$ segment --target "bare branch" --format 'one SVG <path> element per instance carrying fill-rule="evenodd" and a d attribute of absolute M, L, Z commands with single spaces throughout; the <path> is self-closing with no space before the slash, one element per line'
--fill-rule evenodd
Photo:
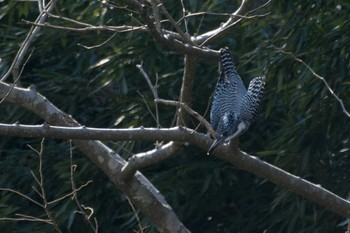
<path fill-rule="evenodd" d="M 143 227 L 137 212 L 135 208 L 129 198 L 126 196 L 127 199 L 130 206 L 131 207 L 135 217 L 136 218 L 139 230 L 137 233 L 144 233 L 144 231 L 142 231 L 146 228 L 144 227 Z"/>
<path fill-rule="evenodd" d="M 22 197 L 23 197 L 33 203 L 43 208 L 43 205 L 38 202 L 34 200 L 28 196 L 16 190 L 7 188 L 0 188 L 0 191 L 6 191 L 14 193 Z"/>
<path fill-rule="evenodd" d="M 93 213 L 94 212 L 92 208 L 87 208 L 82 205 L 81 204 L 78 198 L 78 192 L 75 183 L 74 176 L 74 172 L 76 168 L 76 165 L 73 164 L 73 156 L 71 140 L 70 141 L 70 177 L 72 189 L 74 194 L 73 193 L 72 199 L 74 199 L 76 204 L 77 205 L 79 209 L 81 214 L 83 215 L 85 219 L 88 223 L 93 232 L 97 233 L 97 227 L 95 227 L 92 223 L 90 219 Z M 88 215 L 85 210 L 88 209 L 90 210 L 90 214 Z"/>
<path fill-rule="evenodd" d="M 99 141 L 73 140 L 73 143 L 84 153 L 108 176 L 111 181 L 129 197 L 133 204 L 139 208 L 150 220 L 157 228 L 163 231 L 175 231 L 174 227 L 180 232 L 189 232 L 179 220 L 164 198 L 154 186 L 140 173 L 136 172 L 134 176 L 127 180 L 121 180 L 121 170 L 126 163 L 122 158 L 109 148 Z M 350 209 L 350 203 L 342 198 L 319 186 L 311 183 L 299 177 L 293 175 L 265 162 L 255 157 L 239 151 L 237 147 L 229 149 L 229 145 L 224 144 L 218 147 L 215 153 L 219 157 L 228 161 L 238 167 L 265 178 L 280 186 L 299 194 L 310 200 L 315 202 L 344 217 L 349 217 Z M 79 124 L 73 119 L 59 110 L 46 99 L 32 88 L 27 89 L 15 87 L 6 99 L 7 102 L 15 103 L 22 106 L 35 113 L 51 124 L 77 127 Z M 119 130 L 120 135 L 114 137 L 124 140 L 150 140 L 163 138 L 163 140 L 176 141 L 174 140 L 187 141 L 192 144 L 207 150 L 213 141 L 202 134 L 183 128 L 177 128 L 171 132 L 167 129 L 146 130 L 142 128 L 139 129 L 127 129 Z M 44 135 L 50 131 L 50 127 L 44 125 L 38 131 L 38 137 L 44 137 L 54 136 L 51 130 L 51 135 Z M 10 85 L 0 82 L 0 97 L 3 96 L 8 92 Z M 64 131 L 69 132 L 68 128 L 64 129 L 56 126 L 56 130 L 60 131 L 62 137 Z M 103 137 L 109 130 L 101 130 L 99 136 Z M 89 134 L 84 127 L 81 127 L 80 131 Z M 133 134 L 129 134 L 128 130 L 135 130 Z M 17 125 L 13 125 L 10 127 L 20 129 Z M 3 125 L 1 125 L 0 132 L 2 134 Z M 34 137 L 31 134 L 23 135 Z M 16 136 L 22 135 L 24 131 Z"/>
<path fill-rule="evenodd" d="M 136 171 L 142 168 L 156 164 L 176 154 L 179 150 L 181 146 L 177 143 L 173 142 L 170 142 L 158 148 L 145 152 L 137 154 L 131 157 L 125 165 L 123 166 L 122 171 L 121 178 L 123 179 L 127 179 L 131 177 Z"/>
<path fill-rule="evenodd" d="M 75 193 L 79 192 L 81 189 L 87 186 L 91 183 L 92 183 L 92 180 L 87 181 L 85 184 L 82 185 L 78 188 L 77 188 L 73 191 L 67 194 L 52 201 L 48 202 L 49 205 L 56 203 L 67 198 L 75 195 Z"/>
<path fill-rule="evenodd" d="M 40 195 L 44 204 L 43 205 L 43 209 L 45 210 L 46 214 L 52 223 L 56 231 L 60 233 L 62 232 L 59 227 L 52 215 L 51 211 L 49 210 L 48 203 L 46 195 L 46 191 L 44 185 L 44 177 L 42 167 L 43 167 L 43 163 L 42 159 L 44 148 L 44 139 L 45 141 L 44 137 L 41 141 L 40 147 L 40 151 L 33 149 L 37 154 L 39 159 L 39 179 Z"/>
<path fill-rule="evenodd" d="M 26 217 L 10 218 L 6 217 L 0 218 L 0 221 L 24 221 L 37 222 L 41 222 L 46 223 L 52 225 L 52 222 L 48 219 L 43 219 L 31 216 L 26 216 Z M 19 215 L 21 214 L 17 214 L 15 215 Z M 21 216 L 23 216 L 22 214 Z"/>
<path fill-rule="evenodd" d="M 186 10 L 183 0 L 180 0 L 182 7 L 182 11 L 184 22 L 186 33 L 189 33 L 188 26 L 188 21 L 186 17 Z"/>
<path fill-rule="evenodd" d="M 314 184 L 300 177 L 291 174 L 262 160 L 257 157 L 253 156 L 241 151 L 237 148 L 233 150 L 227 146 L 226 150 L 218 151 L 215 154 L 234 165 L 266 179 L 286 189 L 296 193 L 314 202 L 327 208 L 327 209 L 344 217 L 350 217 L 350 202 L 342 198 L 322 187 L 318 184 Z"/>
<path fill-rule="evenodd" d="M 181 222 L 164 198 L 160 193 L 141 173 L 137 172 L 132 178 L 127 181 L 120 179 L 121 169 L 125 164 L 125 160 L 105 145 L 99 141 L 73 140 L 72 142 L 100 169 L 108 176 L 112 183 L 126 195 L 138 209 L 140 209 L 144 214 L 160 232 L 177 232 L 184 233 L 189 231 Z M 6 99 L 6 102 L 14 103 L 21 106 L 43 118 L 47 122 L 54 125 L 69 126 L 79 127 L 80 125 L 70 116 L 61 111 L 43 96 L 36 92 L 34 88 L 27 89 L 15 87 Z M 0 82 L 0 97 L 2 97 L 9 91 L 10 85 Z M 209 147 L 211 139 L 207 141 Z"/>
<path fill-rule="evenodd" d="M 179 102 L 181 102 L 187 105 L 187 106 L 191 106 L 192 102 L 193 82 L 195 77 L 196 69 L 196 57 L 191 56 L 189 55 L 185 55 L 184 60 L 184 69 L 181 88 L 179 96 Z M 188 116 L 185 111 L 184 112 L 180 106 L 178 113 L 177 125 L 183 126 L 187 126 L 186 125 L 188 121 Z"/>
<path fill-rule="evenodd" d="M 148 75 L 144 69 L 143 68 L 142 64 L 135 65 L 140 71 L 143 75 L 147 82 L 152 92 L 155 99 L 159 99 L 158 98 L 157 86 L 152 84 L 152 83 Z M 160 128 L 159 113 L 158 109 L 158 105 L 156 101 L 155 103 L 156 117 L 157 128 Z"/>
<path fill-rule="evenodd" d="M 239 151 L 238 147 L 234 147 L 230 149 L 230 145 L 225 144 L 217 148 L 214 154 L 240 168 L 253 173 L 260 177 L 263 177 L 276 184 L 303 196 L 308 199 L 315 202 L 344 217 L 349 217 L 350 209 L 350 202 L 334 194 L 318 185 L 313 184 L 301 178 L 284 171 L 281 169 L 263 161 L 258 158 Z M 129 179 L 123 180 L 121 172 L 122 168 L 126 169 L 125 162 L 114 153 L 107 148 L 91 147 L 85 146 L 87 147 L 81 147 L 84 153 L 91 151 L 97 154 L 93 161 L 97 164 L 104 165 L 114 173 L 106 173 L 113 181 L 118 183 L 124 192 L 128 193 L 128 182 L 137 182 L 138 179 L 143 179 L 140 173 L 136 172 L 134 176 Z M 206 150 L 208 149 L 212 141 L 203 135 L 199 135 L 196 133 L 191 134 L 187 134 L 187 141 Z M 100 157 L 103 150 L 107 150 L 111 157 L 110 158 Z M 176 140 L 176 132 L 172 132 L 173 137 L 172 137 L 166 133 L 164 136 L 168 136 L 169 139 Z M 147 137 L 152 138 L 153 134 L 144 132 L 143 140 Z M 80 143 L 86 143 L 86 140 L 75 140 L 76 144 L 80 146 Z M 141 137 L 131 137 L 130 140 L 136 140 L 141 139 Z M 103 145 L 102 143 L 98 142 L 88 141 L 93 144 L 96 143 Z M 2 126 L 0 126 L 0 133 L 2 133 Z M 138 129 L 138 131 L 142 131 L 145 129 Z M 22 136 L 19 132 L 17 136 Z M 162 134 L 157 137 L 162 138 Z M 83 131 L 84 127 L 79 130 Z M 55 129 L 59 127 L 51 127 Z M 130 194 L 128 198 L 132 198 Z M 183 129 L 177 131 L 183 131 Z M 48 137 L 50 135 L 44 135 Z"/>
<path fill-rule="evenodd" d="M 194 12 L 196 13 L 191 13 L 184 16 L 178 20 L 178 24 L 179 23 L 183 20 L 187 19 L 191 17 L 200 16 L 208 15 L 219 16 L 232 16 L 232 13 L 224 13 L 206 12 Z M 257 14 L 249 16 L 245 15 L 235 15 L 236 17 L 244 19 L 251 19 L 261 17 L 265 17 L 271 13 L 265 13 L 263 14 Z M 253 11 L 250 11 L 247 13 L 251 12 Z"/>
<path fill-rule="evenodd" d="M 162 13 L 166 16 L 169 21 L 173 26 L 176 30 L 181 36 L 186 43 L 193 44 L 193 43 L 188 35 L 184 33 L 182 29 L 180 28 L 178 24 L 173 18 L 170 14 L 165 7 L 163 3 L 160 3 L 160 0 L 158 0 L 156 1 L 160 4 L 158 5 L 161 9 Z"/>
<path fill-rule="evenodd" d="M 193 131 L 193 130 L 181 127 L 165 128 L 146 128 L 142 127 L 138 128 L 118 129 L 104 128 L 76 127 L 70 126 L 66 127 L 58 126 L 49 126 L 48 124 L 38 125 L 3 124 L 0 124 L 0 135 L 13 136 L 18 136 L 35 138 L 40 137 L 52 137 L 64 139 L 96 140 L 115 141 L 128 141 L 133 140 L 154 141 L 158 140 L 167 141 L 174 139 L 178 141 L 188 141 L 194 134 L 198 137 L 202 137 L 205 135 Z"/>
<path fill-rule="evenodd" d="M 79 27 L 72 27 L 55 25 L 48 23 L 37 23 L 29 21 L 24 20 L 22 21 L 28 24 L 33 25 L 34 25 L 38 27 L 45 27 L 62 30 L 69 31 L 85 32 L 92 31 L 107 31 L 120 32 L 141 31 L 147 31 L 147 29 L 143 26 L 136 27 L 134 26 L 129 26 L 125 25 L 123 26 L 105 26 L 107 25 L 100 26 L 88 25 L 90 26 L 83 27 L 77 28 Z"/>
<path fill-rule="evenodd" d="M 30 29 L 30 30 L 17 53 L 9 69 L 5 75 L 1 78 L 1 81 L 5 81 L 9 76 L 12 72 L 15 81 L 19 75 L 19 71 L 23 61 L 34 39 L 38 34 L 40 30 L 40 27 L 34 26 Z M 48 16 L 48 12 L 50 12 L 54 7 L 57 0 L 51 0 L 45 7 L 45 9 L 41 11 L 40 15 L 38 17 L 35 22 L 39 24 L 41 24 L 45 22 Z"/>
<path fill-rule="evenodd" d="M 325 78 L 319 75 L 307 64 L 301 59 L 297 57 L 291 52 L 286 51 L 280 48 L 274 47 L 278 50 L 283 53 L 291 56 L 294 60 L 299 62 L 305 66 L 313 75 L 322 81 L 328 90 L 339 103 L 341 107 L 343 112 L 346 116 L 350 118 L 350 114 L 348 110 L 346 108 L 344 104 L 342 99 L 338 97 L 338 96 L 332 89 L 329 85 Z"/>
<path fill-rule="evenodd" d="M 221 26 L 213 30 L 192 38 L 192 41 L 197 44 L 201 44 L 201 46 L 209 44 L 221 37 L 232 31 L 233 27 L 238 23 L 245 17 L 247 13 L 252 12 L 250 11 L 252 4 L 253 6 L 253 0 L 243 0 L 239 8 L 233 13 L 232 13 L 230 18 L 225 22 L 221 24 Z"/>
<path fill-rule="evenodd" d="M 146 7 L 137 1 L 133 0 L 124 0 L 125 3 L 130 7 L 136 10 L 140 15 L 143 19 L 147 26 L 149 32 L 154 39 L 158 42 L 162 44 L 170 47 L 182 53 L 196 56 L 200 56 L 204 58 L 216 60 L 220 59 L 219 58 L 219 52 L 206 48 L 202 48 L 191 45 L 187 43 L 184 43 L 177 38 L 180 38 L 173 33 L 174 32 L 163 35 L 159 33 L 156 27 L 153 19 L 149 16 L 147 12 Z"/>
<path fill-rule="evenodd" d="M 162 103 L 166 105 L 170 105 L 180 107 L 182 108 L 189 114 L 200 122 L 201 125 L 202 123 L 211 135 L 215 135 L 215 131 L 213 129 L 211 125 L 205 118 L 189 107 L 185 104 L 181 102 L 168 100 L 160 99 L 155 100 L 160 103 Z"/>
<path fill-rule="evenodd" d="M 151 4 L 153 15 L 157 31 L 162 35 L 163 34 L 161 25 L 160 18 L 159 9 L 157 5 L 158 5 L 157 0 L 151 0 L 150 2 Z"/>

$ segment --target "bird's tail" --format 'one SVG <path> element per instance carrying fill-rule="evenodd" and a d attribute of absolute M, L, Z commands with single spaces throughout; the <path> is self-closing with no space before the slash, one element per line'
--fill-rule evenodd
<path fill-rule="evenodd" d="M 263 98 L 263 96 L 265 85 L 265 77 L 255 77 L 250 83 L 247 92 L 243 98 L 241 105 L 241 112 L 244 117 L 245 115 L 245 119 L 251 121 L 254 119 L 258 111 Z"/>
<path fill-rule="evenodd" d="M 236 68 L 233 61 L 232 55 L 229 49 L 225 48 L 222 48 L 220 51 L 220 58 L 221 68 L 225 74 L 229 76 L 229 75 L 237 73 Z"/>

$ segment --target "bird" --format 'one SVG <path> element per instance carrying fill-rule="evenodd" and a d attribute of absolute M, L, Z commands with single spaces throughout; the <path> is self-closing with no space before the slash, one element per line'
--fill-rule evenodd
<path fill-rule="evenodd" d="M 217 135 L 215 140 L 209 149 L 207 153 L 209 155 L 220 145 L 227 142 L 243 133 L 247 130 L 254 119 L 257 113 L 263 98 L 265 83 L 265 78 L 264 76 L 252 78 L 247 90 L 245 87 L 236 69 L 230 50 L 227 48 L 222 48 L 220 51 L 220 63 L 221 65 L 219 78 L 217 82 L 212 103 L 210 114 L 210 122 Z"/>

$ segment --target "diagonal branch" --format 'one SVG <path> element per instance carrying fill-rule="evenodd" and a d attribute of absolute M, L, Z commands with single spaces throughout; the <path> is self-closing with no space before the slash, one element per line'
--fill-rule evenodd
<path fill-rule="evenodd" d="M 245 16 L 250 10 L 254 2 L 254 0 L 243 0 L 240 6 L 231 16 L 226 22 L 222 23 L 220 27 L 197 36 L 191 39 L 197 44 L 205 45 L 214 41 L 232 31 L 234 25 L 235 25 L 243 19 L 243 18 L 238 16 Z"/>
<path fill-rule="evenodd" d="M 317 184 L 314 184 L 302 178 L 289 173 L 262 160 L 257 157 L 248 154 L 237 149 L 235 150 L 231 150 L 227 148 L 228 150 L 218 156 L 234 165 L 266 179 L 286 189 L 296 193 L 314 202 L 327 208 L 327 209 L 344 217 L 350 217 L 350 202 L 340 197 Z M 231 156 L 233 152 L 235 156 Z"/>
<path fill-rule="evenodd" d="M 217 148 L 214 154 L 220 158 L 227 161 L 233 165 L 264 178 L 286 189 L 296 193 L 316 203 L 325 207 L 335 213 L 346 218 L 350 216 L 350 202 L 323 188 L 319 185 L 314 184 L 306 180 L 291 174 L 258 158 L 241 151 L 235 146 L 231 147 L 225 144 Z M 143 176 L 138 172 L 128 181 L 121 178 L 126 174 L 121 174 L 121 168 L 128 169 L 133 167 L 126 168 L 125 163 L 120 157 L 100 142 L 98 141 L 74 140 L 75 144 L 86 154 L 91 150 L 96 156 L 92 158 L 91 154 L 87 155 L 101 168 L 107 166 L 103 171 L 110 169 L 110 172 L 106 173 L 110 178 L 121 190 L 127 194 L 133 193 L 135 195 L 135 189 L 143 193 L 142 188 L 138 186 L 139 182 L 147 182 Z M 207 150 L 212 142 L 209 138 L 197 133 L 184 133 L 184 138 L 192 144 Z M 170 139 L 171 135 L 174 135 L 174 131 L 168 134 L 165 130 L 157 135 L 148 133 L 142 133 L 146 136 L 133 137 L 132 140 L 146 140 L 147 137 L 156 140 L 165 137 Z M 32 127 L 32 134 L 28 136 L 35 137 L 46 137 L 63 138 L 52 133 L 41 132 L 38 128 Z M 87 138 L 82 136 L 78 137 L 78 134 L 73 134 L 66 128 L 67 133 L 66 138 Z M 23 130 L 11 136 L 22 136 Z M 128 135 L 123 135 L 123 137 L 118 137 L 122 140 L 127 140 Z M 3 125 L 0 125 L 0 135 L 3 135 Z M 21 129 L 22 126 L 13 125 L 10 127 Z M 94 139 L 96 136 L 90 132 L 89 137 Z M 85 133 L 83 128 L 74 128 L 74 130 L 79 130 Z M 134 196 L 132 199 L 134 204 L 141 200 L 135 200 Z M 49 127 L 53 130 L 59 129 L 59 127 Z M 145 130 L 141 128 L 136 130 L 142 132 Z M 150 190 L 156 191 L 152 185 Z M 138 132 L 134 131 L 135 135 L 140 135 Z M 180 127 L 177 131 L 184 131 Z M 173 136 L 172 140 L 176 140 L 176 136 Z M 105 157 L 105 153 L 109 154 L 109 157 Z M 42 133 L 35 134 L 36 130 Z M 121 130 L 117 133 L 124 134 Z M 154 199 L 148 194 L 148 198 Z M 83 147 L 81 144 L 85 144 Z"/>
<path fill-rule="evenodd" d="M 346 116 L 350 118 L 350 114 L 349 112 L 346 108 L 343 101 L 332 89 L 329 85 L 325 78 L 319 75 L 307 64 L 301 59 L 297 57 L 291 52 L 286 51 L 280 48 L 275 47 L 277 48 L 276 49 L 283 53 L 291 56 L 294 60 L 299 62 L 305 66 L 313 75 L 322 81 L 328 90 L 339 103 L 341 107 L 343 112 Z"/>
<path fill-rule="evenodd" d="M 12 73 L 14 78 L 12 80 L 16 80 L 19 74 L 19 71 L 25 57 L 33 41 L 40 31 L 41 27 L 37 26 L 32 26 L 32 27 L 26 37 L 16 55 L 9 69 L 5 75 L 1 78 L 1 81 L 5 81 L 10 75 Z M 48 16 L 48 12 L 50 12 L 54 7 L 57 0 L 51 0 L 45 7 L 41 12 L 37 19 L 36 19 L 35 23 L 42 24 L 45 22 Z"/>
<path fill-rule="evenodd" d="M 166 202 L 164 198 L 159 192 L 142 174 L 138 172 L 130 179 L 126 181 L 121 179 L 121 170 L 125 164 L 124 160 L 112 150 L 99 141 L 73 140 L 74 144 L 103 171 L 118 188 L 129 197 L 133 204 L 139 208 L 151 221 L 160 231 L 177 232 L 189 232 L 179 220 L 173 211 Z M 310 200 L 323 206 L 333 212 L 346 218 L 350 217 L 350 202 L 319 186 L 293 175 L 258 158 L 242 152 L 236 147 L 230 148 L 229 145 L 222 145 L 216 149 L 214 154 L 236 166 L 266 179 L 286 189 L 296 193 Z M 42 117 L 52 124 L 70 126 L 80 126 L 75 120 L 58 109 L 42 96 L 33 89 L 26 89 L 15 87 L 6 100 L 8 102 L 19 104 Z M 158 134 L 154 133 L 154 139 L 159 139 L 167 135 L 169 141 L 173 141 L 181 135 L 183 140 L 207 150 L 212 142 L 209 138 L 195 132 L 192 134 L 184 128 L 178 128 L 177 132 L 179 136 L 171 136 L 166 132 Z M 143 137 L 145 139 L 151 135 L 142 131 L 145 129 L 140 128 L 135 133 L 135 137 L 127 137 L 124 132 L 124 140 L 136 140 Z M 11 86 L 0 82 L 0 97 L 5 95 Z M 55 135 L 46 135 L 44 130 L 39 137 L 52 137 Z M 157 132 L 163 132 L 161 128 Z M 18 126 L 12 125 L 13 129 Z M 0 134 L 3 132 L 0 127 Z M 83 127 L 79 130 L 84 131 Z M 121 133 L 126 130 L 120 130 Z M 146 136 L 139 136 L 142 134 Z"/>
<path fill-rule="evenodd" d="M 189 230 L 184 226 L 161 194 L 141 173 L 137 172 L 132 178 L 127 181 L 121 179 L 121 170 L 126 161 L 100 141 L 74 140 L 72 142 L 100 169 L 106 174 L 115 186 L 128 196 L 132 203 L 140 209 L 143 213 L 160 232 L 189 232 Z M 15 87 L 11 92 L 6 99 L 7 102 L 14 103 L 21 106 L 43 118 L 47 122 L 54 125 L 69 126 L 80 126 L 72 117 L 64 113 L 55 106 L 43 96 L 36 92 L 34 88 L 27 89 Z M 10 90 L 10 85 L 0 82 L 0 97 L 2 97 Z"/>
<path fill-rule="evenodd" d="M 192 41 L 187 34 L 185 34 L 181 28 L 180 28 L 178 24 L 170 14 L 166 8 L 165 9 L 164 3 L 161 3 L 160 0 L 157 0 L 157 1 L 159 4 L 158 5 L 160 8 L 162 12 L 167 18 L 171 24 L 175 27 L 176 31 L 180 34 L 184 42 L 194 45 Z"/>
<path fill-rule="evenodd" d="M 123 166 L 122 170 L 121 179 L 128 179 L 138 170 L 142 168 L 156 164 L 170 157 L 175 155 L 180 149 L 180 147 L 174 142 L 172 141 L 158 148 L 145 152 L 136 154 L 129 159 L 127 163 Z"/>
<path fill-rule="evenodd" d="M 149 16 L 147 11 L 146 6 L 135 0 L 124 0 L 125 3 L 139 13 L 142 18 L 147 26 L 149 32 L 154 39 L 161 44 L 167 46 L 176 50 L 181 53 L 186 54 L 194 55 L 213 60 L 219 60 L 219 52 L 206 48 L 202 48 L 185 43 L 177 39 L 182 37 L 176 33 L 168 33 L 163 35 L 159 33 L 155 24 L 154 20 Z"/>

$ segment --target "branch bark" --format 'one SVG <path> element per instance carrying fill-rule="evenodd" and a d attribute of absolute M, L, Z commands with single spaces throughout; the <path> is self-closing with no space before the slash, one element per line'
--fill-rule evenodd
<path fill-rule="evenodd" d="M 71 140 L 87 157 L 95 163 L 97 167 L 103 171 L 115 185 L 119 189 L 147 216 L 155 227 L 161 232 L 189 232 L 189 230 L 183 225 L 174 212 L 160 193 L 142 174 L 138 172 L 130 179 L 126 181 L 121 179 L 121 170 L 126 162 L 118 154 L 99 141 Z M 14 87 L 10 93 L 10 85 L 0 82 L 0 96 L 3 97 L 7 95 L 5 101 L 17 104 L 34 113 L 42 118 L 47 122 L 54 125 L 65 126 L 72 126 L 79 127 L 80 125 L 71 117 L 60 110 L 41 95 L 33 87 L 27 89 Z"/>
<path fill-rule="evenodd" d="M 60 138 L 91 139 L 95 139 L 101 137 L 104 133 L 106 139 L 121 140 L 160 140 L 163 138 L 175 141 L 175 140 L 186 141 L 201 148 L 205 151 L 210 147 L 212 140 L 204 135 L 185 128 L 157 129 L 146 129 L 142 128 L 134 129 L 96 129 L 80 127 L 75 127 L 71 128 L 40 125 L 41 126 L 26 126 L 13 124 L 13 125 L 0 124 L 0 135 L 5 136 L 46 137 Z M 225 144 L 217 148 L 214 154 L 220 158 L 227 161 L 233 165 L 264 178 L 284 188 L 302 196 L 314 202 L 343 217 L 350 218 L 350 202 L 323 188 L 306 180 L 291 174 L 260 159 L 239 150 L 237 145 L 230 146 Z M 119 188 L 129 196 L 137 194 L 138 196 L 131 199 L 140 198 L 140 193 L 146 192 L 147 198 L 151 199 L 156 198 L 144 190 L 144 184 L 145 178 L 138 172 L 132 177 L 131 181 L 125 182 L 122 178 L 121 169 L 125 165 L 125 161 L 99 141 L 74 140 L 73 142 L 93 161 L 107 174 L 116 185 Z M 138 200 L 134 200 L 135 205 L 147 207 L 144 203 L 135 204 Z M 1 84 L 0 86 L 0 95 L 4 94 Z M 152 186 L 151 187 L 152 192 L 157 190 Z M 154 203 L 162 204 L 159 200 Z M 171 217 L 175 214 L 169 213 Z M 113 136 L 108 134 L 113 132 Z M 143 211 L 145 209 L 138 207 Z M 164 199 L 161 195 L 160 199 Z M 139 190 L 136 193 L 135 189 Z M 135 188 L 131 189 L 130 186 Z"/>

